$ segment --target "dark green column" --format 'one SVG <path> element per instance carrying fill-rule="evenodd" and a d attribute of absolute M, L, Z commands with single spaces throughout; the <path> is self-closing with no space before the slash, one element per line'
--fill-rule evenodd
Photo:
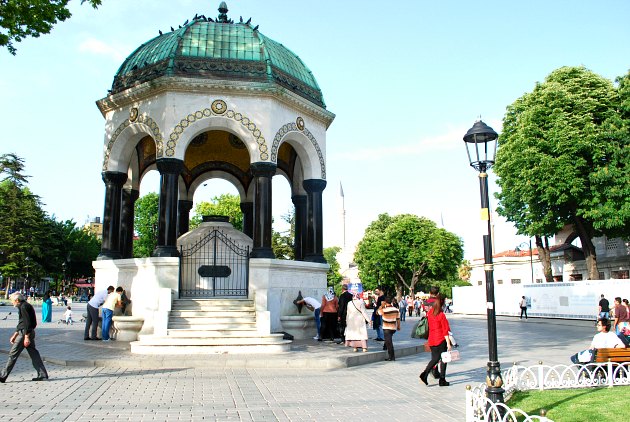
<path fill-rule="evenodd" d="M 134 223 L 134 210 L 135 202 L 139 197 L 139 191 L 132 189 L 123 189 L 122 192 L 121 222 L 120 233 L 120 237 L 119 241 L 122 258 L 133 258 L 133 245 Z"/>
<path fill-rule="evenodd" d="M 243 233 L 253 239 L 253 202 L 241 202 L 240 207 L 243 214 Z"/>
<path fill-rule="evenodd" d="M 177 224 L 178 220 L 177 216 L 178 196 L 178 179 L 183 167 L 183 161 L 178 159 L 168 159 L 163 159 L 157 160 L 156 164 L 161 176 L 161 185 L 159 203 L 158 236 L 157 245 L 152 255 L 156 257 L 173 257 L 180 256 L 176 245 L 177 237 Z"/>
<path fill-rule="evenodd" d="M 255 194 L 253 208 L 253 248 L 250 256 L 253 258 L 275 258 L 271 245 L 272 231 L 272 178 L 275 174 L 276 170 L 276 165 L 269 163 L 253 163 L 250 168 L 253 176 L 255 185 Z"/>
<path fill-rule="evenodd" d="M 322 193 L 326 186 L 326 181 L 318 179 L 303 180 L 303 186 L 307 193 L 307 226 L 306 249 L 304 259 L 305 261 L 322 263 L 326 263 L 323 253 L 323 216 Z"/>
<path fill-rule="evenodd" d="M 189 231 L 190 216 L 190 212 L 193 205 L 193 201 L 187 200 L 178 200 L 178 217 L 177 238 Z"/>
<path fill-rule="evenodd" d="M 307 229 L 307 195 L 296 195 L 291 198 L 295 209 L 295 227 L 294 250 L 295 260 L 303 262 L 306 248 L 305 244 Z"/>
<path fill-rule="evenodd" d="M 121 197 L 122 188 L 127 179 L 127 174 L 120 172 L 102 172 L 102 178 L 106 186 L 103 223 L 103 234 L 101 251 L 96 260 L 120 259 L 122 256 L 120 249 L 119 238 L 120 231 Z"/>

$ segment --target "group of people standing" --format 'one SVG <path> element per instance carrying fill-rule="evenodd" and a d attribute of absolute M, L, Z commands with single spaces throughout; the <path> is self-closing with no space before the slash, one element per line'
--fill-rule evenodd
<path fill-rule="evenodd" d="M 84 333 L 84 340 L 100 340 L 107 341 L 114 340 L 110 335 L 112 320 L 115 309 L 123 307 L 123 299 L 124 289 L 119 286 L 115 290 L 113 286 L 109 286 L 106 290 L 99 291 L 88 301 L 87 308 L 87 315 Z M 102 339 L 97 337 L 97 331 L 99 319 L 99 307 L 102 307 Z"/>
<path fill-rule="evenodd" d="M 606 299 L 604 294 L 602 294 L 599 303 L 599 318 L 605 318 L 609 320 L 613 329 L 614 329 L 615 334 L 620 335 L 630 336 L 630 309 L 628 299 L 623 299 L 620 297 L 615 297 L 613 307 L 611 307 L 609 301 Z"/>
<path fill-rule="evenodd" d="M 341 295 L 337 298 L 332 287 L 322 296 L 321 301 L 308 296 L 294 303 L 304 305 L 314 313 L 318 335 L 313 338 L 319 341 L 335 341 L 336 337 L 341 339 L 336 342 L 352 348 L 354 352 L 368 352 L 368 325 L 377 332 L 374 340 L 383 342 L 383 350 L 387 351 L 386 361 L 395 361 L 395 353 L 393 341 L 394 334 L 401 329 L 401 322 L 409 307 L 405 297 L 400 302 L 393 296 L 386 295 L 382 289 L 378 288 L 374 291 L 376 298 L 374 302 L 372 316 L 368 315 L 367 309 L 361 293 L 352 293 L 348 291 L 348 286 L 343 283 Z M 442 353 L 451 350 L 453 346 L 450 335 L 450 327 L 444 311 L 445 306 L 445 297 L 439 294 L 438 288 L 432 287 L 427 301 L 412 304 L 412 313 L 418 306 L 417 315 L 425 313 L 428 320 L 429 334 L 427 342 L 431 350 L 431 359 L 424 371 L 420 375 L 420 380 L 428 386 L 428 375 L 431 374 L 437 379 L 440 386 L 448 386 L 446 379 L 446 363 L 442 361 Z"/>

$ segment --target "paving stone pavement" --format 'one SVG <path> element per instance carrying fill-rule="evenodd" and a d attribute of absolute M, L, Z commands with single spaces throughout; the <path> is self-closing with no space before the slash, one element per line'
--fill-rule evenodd
<path fill-rule="evenodd" d="M 161 359 L 132 355 L 126 343 L 83 342 L 83 323 L 68 327 L 56 322 L 62 315 L 64 307 L 54 307 L 53 322 L 38 326 L 37 346 L 44 357 L 51 379 L 45 383 L 29 382 L 35 374 L 26 351 L 22 355 L 6 383 L 0 385 L 0 421 L 152 421 L 200 420 L 223 421 L 343 421 L 347 420 L 428 421 L 464 421 L 465 385 L 476 386 L 484 381 L 487 358 L 487 328 L 485 317 L 448 314 L 449 320 L 459 343 L 462 360 L 448 365 L 447 376 L 451 387 L 439 387 L 432 378 L 428 387 L 418 383 L 418 375 L 430 358 L 427 353 L 415 353 L 421 343 L 408 337 L 415 318 L 407 318 L 402 331 L 393 337 L 398 353 L 396 362 L 386 362 L 380 344 L 370 340 L 368 353 L 356 353 L 339 345 L 311 340 L 296 342 L 294 351 L 278 356 L 245 357 L 218 355 Z M 569 363 L 568 356 L 587 346 L 595 332 L 594 322 L 560 320 L 499 318 L 497 323 L 499 359 L 505 370 L 515 361 L 527 366 L 542 361 L 549 364 Z M 14 307 L 0 307 L 0 351 L 8 352 L 8 340 L 17 321 Z M 72 310 L 80 316 L 86 304 L 74 304 Z"/>

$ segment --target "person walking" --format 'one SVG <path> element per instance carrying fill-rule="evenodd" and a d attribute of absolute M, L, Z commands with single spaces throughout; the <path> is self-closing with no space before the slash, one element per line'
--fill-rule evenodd
<path fill-rule="evenodd" d="M 102 312 L 103 316 L 102 325 L 102 341 L 111 341 L 110 332 L 112 320 L 115 309 L 122 306 L 121 296 L 123 292 L 123 288 L 120 286 L 118 286 L 115 292 L 110 292 L 107 297 L 102 306 Z"/>
<path fill-rule="evenodd" d="M 30 356 L 33 366 L 37 372 L 37 377 L 32 379 L 32 381 L 43 381 L 48 380 L 48 374 L 35 344 L 35 329 L 37 325 L 36 314 L 31 304 L 27 302 L 22 294 L 16 292 L 10 295 L 11 304 L 18 309 L 18 323 L 15 331 L 10 339 L 11 347 L 6 365 L 4 369 L 0 374 L 0 383 L 5 383 L 15 364 L 18 357 L 25 348 Z"/>
<path fill-rule="evenodd" d="M 400 330 L 400 323 L 401 319 L 400 315 L 400 311 L 405 312 L 407 308 L 401 307 L 400 310 L 395 308 L 392 304 L 395 299 L 391 297 L 386 297 L 378 310 L 379 316 L 381 316 L 383 326 L 384 338 L 384 346 L 388 353 L 388 358 L 384 359 L 387 361 L 395 361 L 395 353 L 393 343 L 393 336 L 395 332 Z"/>
<path fill-rule="evenodd" d="M 353 301 L 353 294 L 348 291 L 348 286 L 345 282 L 342 286 L 342 293 L 338 299 L 339 304 L 338 313 L 338 321 L 340 333 L 340 340 L 337 344 L 345 343 L 345 331 L 347 324 L 347 311 L 349 303 Z"/>
<path fill-rule="evenodd" d="M 377 337 L 374 339 L 377 341 L 384 341 L 384 334 L 382 324 L 382 320 L 378 312 L 378 311 L 382 304 L 385 298 L 384 294 L 381 288 L 377 288 L 375 291 L 377 298 L 372 316 L 373 324 L 373 328 L 376 332 Z"/>
<path fill-rule="evenodd" d="M 627 328 L 630 327 L 630 316 L 628 312 L 627 308 L 622 301 L 621 297 L 615 297 L 614 302 L 614 314 L 613 327 L 616 334 L 618 335 L 626 331 Z"/>
<path fill-rule="evenodd" d="M 104 303 L 110 293 L 114 291 L 114 287 L 110 285 L 107 289 L 95 293 L 93 297 L 88 301 L 87 308 L 87 315 L 84 333 L 84 340 L 101 340 L 97 336 L 97 331 L 99 319 L 99 312 L 98 308 Z"/>
<path fill-rule="evenodd" d="M 604 318 L 609 319 L 610 306 L 609 302 L 602 293 L 600 298 L 599 305 L 599 319 Z"/>
<path fill-rule="evenodd" d="M 47 290 L 43 297 L 42 306 L 42 322 L 52 322 L 52 307 L 51 290 Z"/>
<path fill-rule="evenodd" d="M 431 308 L 427 314 L 429 329 L 429 336 L 427 342 L 431 350 L 431 359 L 424 370 L 419 377 L 424 384 L 428 386 L 428 374 L 435 366 L 439 361 L 439 386 L 446 386 L 451 385 L 445 378 L 447 364 L 441 360 L 441 353 L 452 350 L 452 345 L 449 335 L 450 327 L 447 318 L 442 310 L 444 301 L 444 297 L 438 293 L 435 297 Z"/>
<path fill-rule="evenodd" d="M 406 313 L 408 304 L 407 299 L 409 299 L 402 296 L 398 304 L 401 322 L 406 320 Z"/>
<path fill-rule="evenodd" d="M 345 341 L 345 345 L 349 347 L 353 347 L 354 352 L 357 352 L 360 347 L 364 353 L 368 351 L 367 344 L 368 334 L 366 324 L 371 324 L 371 323 L 366 310 L 365 303 L 361 297 L 361 294 L 357 292 L 353 295 L 353 299 L 348 303 L 346 316 Z"/>
<path fill-rule="evenodd" d="M 67 309 L 64 314 L 64 318 L 66 325 L 73 325 L 72 313 L 71 306 L 67 306 Z"/>
<path fill-rule="evenodd" d="M 525 296 L 522 296 L 522 298 L 519 303 L 519 304 L 521 311 L 520 318 L 522 321 L 523 315 L 525 315 L 525 319 L 528 319 L 527 312 L 527 301 Z"/>

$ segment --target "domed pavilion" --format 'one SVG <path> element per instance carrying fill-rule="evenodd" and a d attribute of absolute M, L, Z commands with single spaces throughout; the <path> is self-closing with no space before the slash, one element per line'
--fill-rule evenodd
<path fill-rule="evenodd" d="M 251 261 L 276 262 L 272 247 L 272 177 L 280 175 L 288 181 L 295 210 L 295 256 L 304 270 L 311 262 L 319 281 L 324 267 L 322 225 L 322 193 L 326 185 L 326 131 L 335 116 L 326 109 L 322 93 L 313 74 L 297 55 L 280 43 L 265 36 L 251 20 L 236 22 L 228 17 L 228 6 L 222 1 L 217 18 L 210 18 L 200 14 L 142 44 L 122 63 L 105 98 L 98 100 L 97 105 L 105 119 L 102 177 L 106 187 L 103 226 L 102 251 L 94 265 L 97 270 L 97 290 L 116 279 L 137 294 L 139 283 L 130 269 L 128 276 L 123 267 L 134 265 L 132 249 L 134 209 L 142 177 L 156 168 L 160 175 L 158 239 L 153 256 L 140 266 L 155 266 L 153 288 L 164 288 L 164 272 L 171 274 L 179 258 L 178 239 L 189 231 L 189 218 L 195 191 L 210 179 L 223 179 L 234 185 L 238 192 L 244 217 L 243 233 L 252 239 Z M 298 288 L 276 293 L 288 295 L 282 301 L 295 298 Z M 279 315 L 272 315 L 271 329 L 277 329 Z M 171 285 L 172 293 L 177 299 L 177 286 Z"/>

